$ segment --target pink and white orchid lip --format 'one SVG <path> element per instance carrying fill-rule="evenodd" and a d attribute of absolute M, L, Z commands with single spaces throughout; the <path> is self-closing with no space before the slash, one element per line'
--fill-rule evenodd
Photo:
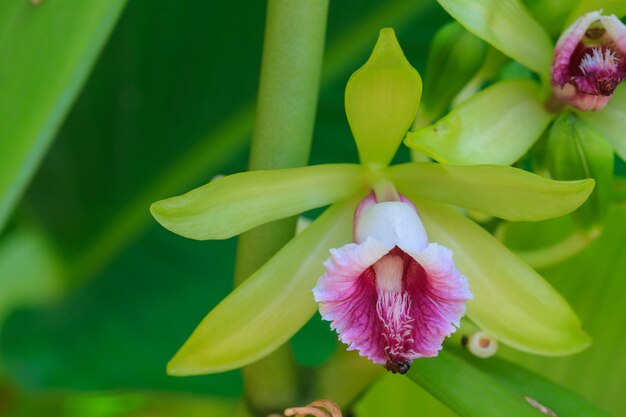
<path fill-rule="evenodd" d="M 443 340 L 457 329 L 465 312 L 465 304 L 472 298 L 467 281 L 456 268 L 450 250 L 435 243 L 429 243 L 426 233 L 413 204 L 401 195 L 401 201 L 378 202 L 372 194 L 363 200 L 355 212 L 354 242 L 331 251 L 331 256 L 325 263 L 326 270 L 313 291 L 323 319 L 331 322 L 331 328 L 337 331 L 340 340 L 348 345 L 348 350 L 356 350 L 376 364 L 383 364 L 392 372 L 406 373 L 415 358 L 436 356 L 441 348 Z"/>
<path fill-rule="evenodd" d="M 626 77 L 626 26 L 615 16 L 602 16 L 600 11 L 595 11 L 582 16 L 571 25 L 562 35 L 556 45 L 552 69 L 552 83 L 555 96 L 565 102 L 581 110 L 600 110 L 607 104 L 615 89 Z"/>

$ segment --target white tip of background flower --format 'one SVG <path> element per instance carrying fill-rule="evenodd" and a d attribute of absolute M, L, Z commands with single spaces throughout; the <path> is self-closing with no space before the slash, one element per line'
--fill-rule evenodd
<path fill-rule="evenodd" d="M 473 355 L 482 358 L 488 358 L 496 354 L 498 348 L 498 344 L 497 340 L 485 332 L 483 331 L 478 331 L 471 334 L 467 340 L 466 347 Z"/>
<path fill-rule="evenodd" d="M 555 96 L 565 102 L 581 110 L 600 110 L 607 104 L 615 89 L 626 77 L 626 26 L 615 16 L 602 16 L 600 10 L 582 15 L 563 33 L 556 46 L 554 56 L 552 70 L 552 83 Z"/>
<path fill-rule="evenodd" d="M 415 358 L 437 356 L 444 339 L 456 330 L 465 311 L 465 303 L 472 298 L 467 281 L 456 268 L 450 250 L 435 243 L 429 243 L 415 207 L 407 200 L 378 203 L 369 195 L 355 213 L 355 242 L 331 251 L 331 256 L 325 263 L 326 270 L 313 291 L 323 319 L 331 322 L 331 328 L 337 331 L 340 340 L 348 345 L 348 350 L 355 350 L 375 363 L 382 364 L 392 372 L 406 373 Z"/>

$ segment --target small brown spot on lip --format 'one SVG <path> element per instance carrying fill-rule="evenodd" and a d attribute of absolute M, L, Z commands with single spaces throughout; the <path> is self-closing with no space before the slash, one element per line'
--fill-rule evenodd
<path fill-rule="evenodd" d="M 530 405 L 544 414 L 550 417 L 558 417 L 558 415 L 552 410 L 531 397 L 524 395 L 523 397 L 525 401 L 529 403 Z"/>
<path fill-rule="evenodd" d="M 485 348 L 489 347 L 489 346 L 491 342 L 488 338 L 481 338 L 479 342 L 480 347 Z"/>

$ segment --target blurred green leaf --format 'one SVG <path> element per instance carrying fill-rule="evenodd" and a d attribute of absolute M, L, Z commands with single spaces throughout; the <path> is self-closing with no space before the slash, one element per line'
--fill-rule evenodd
<path fill-rule="evenodd" d="M 97 57 L 125 4 L 126 0 L 102 0 L 84 1 L 60 0 L 40 2 L 17 0 L 5 0 L 0 5 L 0 56 L 2 60 L 0 71 L 0 168 L 0 231 L 41 161 L 61 123 L 88 75 Z"/>
<path fill-rule="evenodd" d="M 512 253 L 494 237 L 472 221 L 452 209 L 436 203 L 414 200 L 419 211 L 430 239 L 451 249 L 459 269 L 468 279 L 474 299 L 467 304 L 467 316 L 480 327 L 504 343 L 524 351 L 551 356 L 572 354 L 585 349 L 590 343 L 589 337 L 584 331 L 576 314 L 558 292 L 551 287 L 539 274 Z"/>
<path fill-rule="evenodd" d="M 519 417 L 563 416 L 572 417 L 609 417 L 608 415 L 577 395 L 525 369 L 497 358 L 482 359 L 452 349 L 442 351 L 437 358 L 427 358 L 415 360 L 407 376 L 420 385 L 462 417 L 500 417 L 504 415 Z M 547 407 L 553 414 L 544 410 L 540 411 L 540 407 Z"/>
<path fill-rule="evenodd" d="M 204 397 L 185 394 L 174 394 L 159 392 L 129 392 L 89 393 L 73 392 L 41 392 L 37 395 L 30 394 L 20 395 L 14 400 L 9 409 L 11 417 L 147 417 L 166 417 L 175 415 L 189 417 L 204 417 L 208 416 L 221 417 L 229 416 L 234 407 L 234 401 L 230 399 Z"/>
<path fill-rule="evenodd" d="M 593 181 L 553 181 L 517 168 L 488 166 L 452 166 L 441 164 L 419 163 L 408 163 L 390 167 L 386 171 L 391 179 L 401 192 L 420 198 L 436 200 L 510 220 L 543 220 L 564 215 L 576 209 L 586 200 L 593 188 Z"/>
<path fill-rule="evenodd" d="M 318 307 L 313 299 L 312 290 L 317 280 L 323 273 L 323 261 L 328 258 L 330 248 L 341 246 L 350 241 L 353 213 L 358 201 L 352 200 L 334 205 L 312 224 L 299 234 L 209 313 L 169 363 L 167 372 L 173 375 L 193 375 L 219 372 L 244 366 L 267 355 L 284 343 L 305 324 Z"/>
<path fill-rule="evenodd" d="M 607 217 L 603 235 L 582 253 L 557 266 L 541 271 L 560 293 L 570 301 L 580 316 L 586 329 L 593 338 L 593 343 L 589 349 L 575 356 L 549 359 L 527 355 L 512 350 L 503 350 L 506 357 L 523 364 L 578 392 L 616 416 L 622 416 L 626 407 L 626 397 L 622 394 L 626 389 L 626 352 L 621 329 L 626 328 L 626 304 L 623 299 L 626 292 L 626 259 L 623 254 L 626 243 L 626 207 L 612 207 Z M 530 249 L 537 240 L 534 236 L 547 230 L 540 225 L 528 224 L 518 230 L 512 230 L 507 233 L 507 238 Z"/>
<path fill-rule="evenodd" d="M 457 415 L 423 389 L 414 383 L 410 379 L 387 373 L 374 384 L 367 391 L 352 408 L 356 415 L 363 417 L 400 416 L 405 417 L 456 417 Z"/>
<path fill-rule="evenodd" d="M 0 352 L 4 374 L 18 386 L 33 391 L 56 388 L 99 391 L 127 388 L 192 392 L 233 397 L 241 392 L 241 380 L 238 372 L 191 378 L 170 378 L 165 373 L 165 364 L 210 308 L 227 295 L 232 288 L 235 240 L 199 242 L 181 238 L 156 225 L 94 280 L 77 289 L 55 303 L 42 307 L 17 310 L 9 317 L 0 331 Z"/>
<path fill-rule="evenodd" d="M 545 109 L 539 97 L 537 83 L 528 79 L 513 79 L 499 82 L 460 103 L 441 119 L 433 124 L 408 133 L 405 142 L 407 146 L 422 152 L 440 162 L 463 165 L 486 164 L 511 165 L 523 156 L 537 140 L 550 121 L 552 117 Z"/>
<path fill-rule="evenodd" d="M 239 173 L 215 180 L 201 187 L 181 195 L 156 202 L 151 207 L 151 213 L 161 225 L 175 233 L 189 238 L 202 240 L 230 238 L 257 226 L 323 206 L 348 198 L 365 189 L 366 182 L 365 169 L 359 165 L 347 164 L 328 164 L 289 169 L 248 172 Z"/>

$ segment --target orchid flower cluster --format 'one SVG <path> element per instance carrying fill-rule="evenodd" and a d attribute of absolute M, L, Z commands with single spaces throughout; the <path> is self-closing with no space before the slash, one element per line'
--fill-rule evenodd
<path fill-rule="evenodd" d="M 445 51 L 445 46 L 434 44 L 434 55 L 444 55 L 453 62 L 463 59 L 458 81 L 447 94 L 455 94 L 465 87 L 450 111 L 440 119 L 446 109 L 429 102 L 405 142 L 408 146 L 442 163 L 511 165 L 519 161 L 530 152 L 534 170 L 562 180 L 592 177 L 596 179 L 596 188 L 589 200 L 574 216 L 582 231 L 600 227 L 611 202 L 614 150 L 621 159 L 626 160 L 626 140 L 623 133 L 623 126 L 626 119 L 626 87 L 620 86 L 626 77 L 626 26 L 614 14 L 604 14 L 602 10 L 587 10 L 584 1 L 578 9 L 572 5 L 572 14 L 563 24 L 565 29 L 554 45 L 548 33 L 519 0 L 490 1 L 454 0 L 438 0 L 442 7 L 459 23 L 475 36 L 473 42 L 465 40 L 474 56 L 485 54 L 483 41 L 492 46 L 491 58 L 474 63 L 464 58 L 469 51 Z M 499 52 L 529 71 L 497 71 L 501 62 Z M 472 36 L 466 32 L 462 35 L 440 33 L 440 37 L 448 36 L 448 44 Z M 609 6 L 622 15 L 626 10 L 617 3 Z M 550 5 L 537 6 L 537 14 Z M 437 91 L 427 97 L 442 96 Z M 492 84 L 481 90 L 486 82 Z"/>
<path fill-rule="evenodd" d="M 331 206 L 221 302 L 204 319 L 168 365 L 169 374 L 186 375 L 219 372 L 248 365 L 271 353 L 297 332 L 318 310 L 349 348 L 396 373 L 406 373 L 414 359 L 438 355 L 445 338 L 455 331 L 464 315 L 494 338 L 515 348 L 539 354 L 560 355 L 581 351 L 590 341 L 573 310 L 543 278 L 465 214 L 465 210 L 477 211 L 511 221 L 536 221 L 561 216 L 579 208 L 593 190 L 594 180 L 556 181 L 516 168 L 493 165 L 452 165 L 430 162 L 389 165 L 418 113 L 422 88 L 421 77 L 406 59 L 392 29 L 383 29 L 368 61 L 348 81 L 345 97 L 346 113 L 358 150 L 361 164 L 331 164 L 281 170 L 245 172 L 222 177 L 188 193 L 154 203 L 150 210 L 159 223 L 169 230 L 192 239 L 227 239 L 262 224 L 324 206 Z"/>

